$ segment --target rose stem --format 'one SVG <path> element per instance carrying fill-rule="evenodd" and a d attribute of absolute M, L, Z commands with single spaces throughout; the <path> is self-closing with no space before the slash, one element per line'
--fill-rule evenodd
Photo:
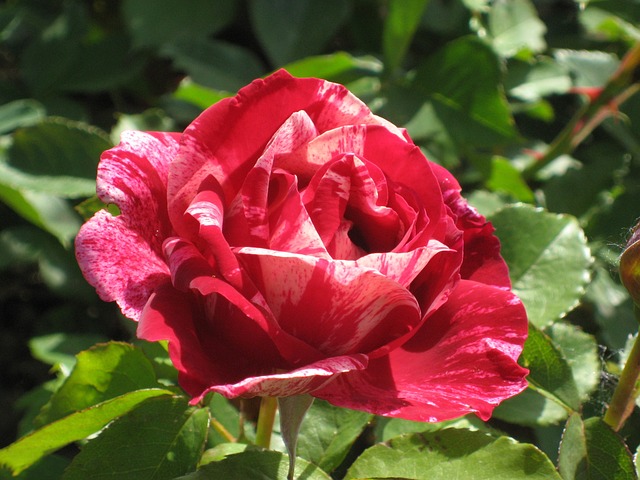
<path fill-rule="evenodd" d="M 266 449 L 270 449 L 270 443 L 277 407 L 277 398 L 266 396 L 261 398 L 261 401 L 258 415 L 256 437 L 255 444 Z"/>
<path fill-rule="evenodd" d="M 610 403 L 604 417 L 604 422 L 611 426 L 615 431 L 619 431 L 633 410 L 637 393 L 636 385 L 640 374 L 640 343 L 636 335 L 633 345 L 619 379 L 618 383 L 615 389 Z M 640 319 L 640 313 L 637 307 L 635 309 L 636 318 Z"/>
<path fill-rule="evenodd" d="M 524 170 L 523 175 L 526 179 L 531 179 L 541 169 L 560 155 L 571 153 L 594 128 L 606 118 L 611 110 L 616 108 L 638 91 L 638 86 L 635 82 L 635 71 L 640 63 L 640 42 L 637 42 L 625 55 L 617 69 L 602 88 L 601 93 L 582 107 L 560 133 L 551 143 L 548 149 L 532 164 Z"/>

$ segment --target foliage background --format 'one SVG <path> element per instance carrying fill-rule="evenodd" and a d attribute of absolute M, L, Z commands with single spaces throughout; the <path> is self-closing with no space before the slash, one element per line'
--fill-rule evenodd
<path fill-rule="evenodd" d="M 636 0 L 117 0 L 8 0 L 0 6 L 0 406 L 0 448 L 33 429 L 33 419 L 73 368 L 76 353 L 104 340 L 133 341 L 134 325 L 120 316 L 115 306 L 102 303 L 80 275 L 73 254 L 73 239 L 84 218 L 102 206 L 95 198 L 95 169 L 101 152 L 117 142 L 122 129 L 182 130 L 200 111 L 258 77 L 283 67 L 298 76 L 315 76 L 345 84 L 378 114 L 405 128 L 430 159 L 448 167 L 462 183 L 466 197 L 496 224 L 517 292 L 524 300 L 532 322 L 532 337 L 522 361 L 532 370 L 532 389 L 503 405 L 488 426 L 541 448 L 555 464 L 565 420 L 603 415 L 630 338 L 637 330 L 631 301 L 617 280 L 617 257 L 640 213 L 640 96 L 635 95 L 635 63 L 614 86 L 621 59 L 640 41 L 640 3 Z M 598 109 L 593 130 L 572 119 L 594 99 L 591 88 L 609 85 L 618 105 L 605 104 Z M 385 435 L 383 420 L 365 430 L 355 448 L 400 433 L 427 428 L 393 422 Z M 640 417 L 635 413 L 621 433 L 632 453 L 640 442 Z M 573 127 L 564 143 L 557 142 L 567 124 Z M 78 450 L 70 446 L 61 457 L 71 459 Z"/>

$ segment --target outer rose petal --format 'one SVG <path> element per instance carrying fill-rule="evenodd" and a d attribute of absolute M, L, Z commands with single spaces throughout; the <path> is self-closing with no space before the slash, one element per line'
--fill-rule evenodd
<path fill-rule="evenodd" d="M 451 173 L 437 164 L 433 164 L 432 168 L 439 181 L 445 203 L 452 211 L 456 218 L 456 226 L 464 232 L 464 259 L 461 269 L 462 278 L 473 280 L 510 289 L 511 285 L 507 266 L 500 254 L 500 244 L 498 238 L 493 233 L 495 229 L 487 220 L 472 207 L 468 205 L 467 201 L 460 195 L 461 187 Z"/>
<path fill-rule="evenodd" d="M 114 203 L 120 208 L 122 219 L 128 227 L 136 232 L 149 243 L 157 253 L 161 254 L 162 239 L 171 234 L 172 229 L 167 214 L 166 195 L 168 168 L 178 150 L 180 134 L 172 133 L 125 131 L 121 136 L 121 141 L 119 145 L 103 153 L 98 169 L 97 182 L 97 194 L 105 203 Z"/>
<path fill-rule="evenodd" d="M 265 396 L 282 397 L 298 395 L 312 392 L 332 381 L 335 376 L 343 373 L 361 370 L 367 367 L 367 356 L 360 354 L 355 355 L 334 357 L 322 360 L 301 368 L 285 373 L 246 378 L 235 384 L 212 386 L 203 393 L 201 397 L 210 391 L 218 392 L 228 398 L 243 397 L 248 398 L 256 396 Z"/>
<path fill-rule="evenodd" d="M 372 114 L 368 107 L 353 95 L 343 86 L 315 78 L 297 79 L 282 70 L 264 79 L 257 80 L 239 91 L 236 96 L 216 103 L 196 119 L 184 132 L 183 144 L 176 160 L 172 163 L 169 178 L 169 211 L 172 219 L 179 218 L 203 179 L 210 174 L 216 177 L 223 187 L 228 203 L 234 198 L 248 173 L 273 135 L 293 113 L 303 110 L 309 115 L 319 132 L 350 124 L 379 124 L 403 136 L 402 131 L 389 122 Z"/>
<path fill-rule="evenodd" d="M 411 340 L 385 357 L 371 361 L 367 370 L 342 375 L 313 395 L 327 400 L 335 405 L 393 417 L 432 422 L 455 418 L 472 412 L 486 420 L 501 401 L 522 391 L 527 385 L 525 377 L 528 372 L 516 363 L 527 334 L 527 318 L 521 302 L 511 293 L 499 288 L 463 280 L 458 285 L 447 303 L 430 318 Z"/>
<path fill-rule="evenodd" d="M 116 301 L 124 315 L 134 320 L 138 320 L 141 312 L 149 297 L 157 286 L 170 282 L 169 270 L 164 262 L 144 239 L 126 226 L 122 216 L 114 217 L 102 209 L 81 228 L 76 239 L 76 257 L 83 274 L 90 284 L 95 287 L 100 297 L 105 301 Z"/>

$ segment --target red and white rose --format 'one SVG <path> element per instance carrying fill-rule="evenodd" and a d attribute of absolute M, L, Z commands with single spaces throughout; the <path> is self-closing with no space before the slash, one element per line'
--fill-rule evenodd
<path fill-rule="evenodd" d="M 116 301 L 125 315 L 138 322 L 138 337 L 152 341 L 166 340 L 183 388 L 197 401 L 210 391 L 229 397 L 312 395 L 340 406 L 415 420 L 439 421 L 474 412 L 486 420 L 499 402 L 525 389 L 527 371 L 516 364 L 528 330 L 523 304 L 509 289 L 511 284 L 492 226 L 461 197 L 459 184 L 447 170 L 428 161 L 403 130 L 374 114 L 342 86 L 317 79 L 297 79 L 281 70 L 207 109 L 183 133 L 125 132 L 119 145 L 103 154 L 98 171 L 97 193 L 104 202 L 118 205 L 121 213 L 116 216 L 101 210 L 82 227 L 76 242 L 78 260 L 85 276 L 105 301 Z"/>

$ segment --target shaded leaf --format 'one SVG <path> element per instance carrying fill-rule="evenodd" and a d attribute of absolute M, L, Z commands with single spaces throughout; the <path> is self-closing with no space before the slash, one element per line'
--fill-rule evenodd
<path fill-rule="evenodd" d="M 174 480 L 208 480 L 212 479 L 239 480 L 255 479 L 266 480 L 281 480 L 286 478 L 289 465 L 288 457 L 282 453 L 271 451 L 246 451 L 228 456 L 221 461 L 208 463 L 196 472 L 180 477 Z M 329 476 L 318 467 L 302 459 L 298 458 L 296 462 L 295 479 L 316 480 L 330 480 Z"/>
<path fill-rule="evenodd" d="M 527 380 L 538 389 L 546 392 L 574 410 L 578 410 L 580 406 L 580 395 L 573 377 L 573 373 L 562 353 L 556 348 L 549 337 L 530 324 L 528 335 L 521 358 L 522 365 L 531 370 Z"/>
<path fill-rule="evenodd" d="M 455 141 L 465 144 L 480 146 L 493 145 L 515 137 L 517 133 L 501 85 L 501 68 L 495 53 L 482 41 L 474 37 L 462 37 L 451 42 L 426 60 L 417 70 L 414 83 L 419 91 L 431 98 L 436 115 L 445 126 Z"/>
<path fill-rule="evenodd" d="M 122 15 L 129 28 L 136 46 L 158 46 L 184 36 L 203 38 L 224 28 L 234 17 L 237 6 L 236 0 L 123 0 L 122 5 Z"/>
<path fill-rule="evenodd" d="M 513 424 L 527 426 L 540 426 L 545 427 L 551 425 L 557 425 L 568 417 L 569 411 L 556 401 L 544 396 L 530 387 L 519 394 L 502 402 L 493 412 L 493 417 Z"/>
<path fill-rule="evenodd" d="M 391 0 L 388 5 L 388 12 L 384 23 L 383 34 L 383 54 L 385 62 L 385 67 L 389 72 L 393 72 L 401 65 L 413 37 L 417 29 L 424 11 L 430 0 Z"/>
<path fill-rule="evenodd" d="M 76 198 L 95 194 L 95 180 L 97 166 L 101 153 L 112 146 L 107 135 L 96 128 L 84 124 L 63 119 L 51 118 L 36 125 L 20 129 L 14 133 L 12 142 L 0 162 L 0 176 L 2 183 L 9 186 L 54 195 L 65 198 Z"/>
<path fill-rule="evenodd" d="M 340 27 L 347 18 L 349 13 L 349 3 L 342 0 L 324 0 L 320 2 L 313 0 L 297 0 L 293 2 L 286 0 L 250 0 L 249 5 L 249 10 L 254 32 L 274 67 L 282 66 L 293 61 L 319 53 Z"/>
<path fill-rule="evenodd" d="M 560 447 L 558 464 L 560 473 L 564 479 L 572 479 L 633 480 L 638 478 L 631 454 L 621 437 L 616 433 L 598 417 L 590 418 L 583 422 L 578 414 L 573 414 L 567 422 Z"/>
<path fill-rule="evenodd" d="M 40 103 L 33 100 L 15 100 L 0 106 L 0 134 L 5 134 L 19 127 L 24 127 L 36 124 L 44 118 L 45 114 L 45 109 Z"/>
<path fill-rule="evenodd" d="M 307 414 L 301 428 L 298 443 L 298 456 L 306 459 L 327 472 L 331 472 L 337 468 L 344 459 L 355 441 L 373 417 L 369 413 L 335 407 L 324 401 L 316 399 Z"/>

